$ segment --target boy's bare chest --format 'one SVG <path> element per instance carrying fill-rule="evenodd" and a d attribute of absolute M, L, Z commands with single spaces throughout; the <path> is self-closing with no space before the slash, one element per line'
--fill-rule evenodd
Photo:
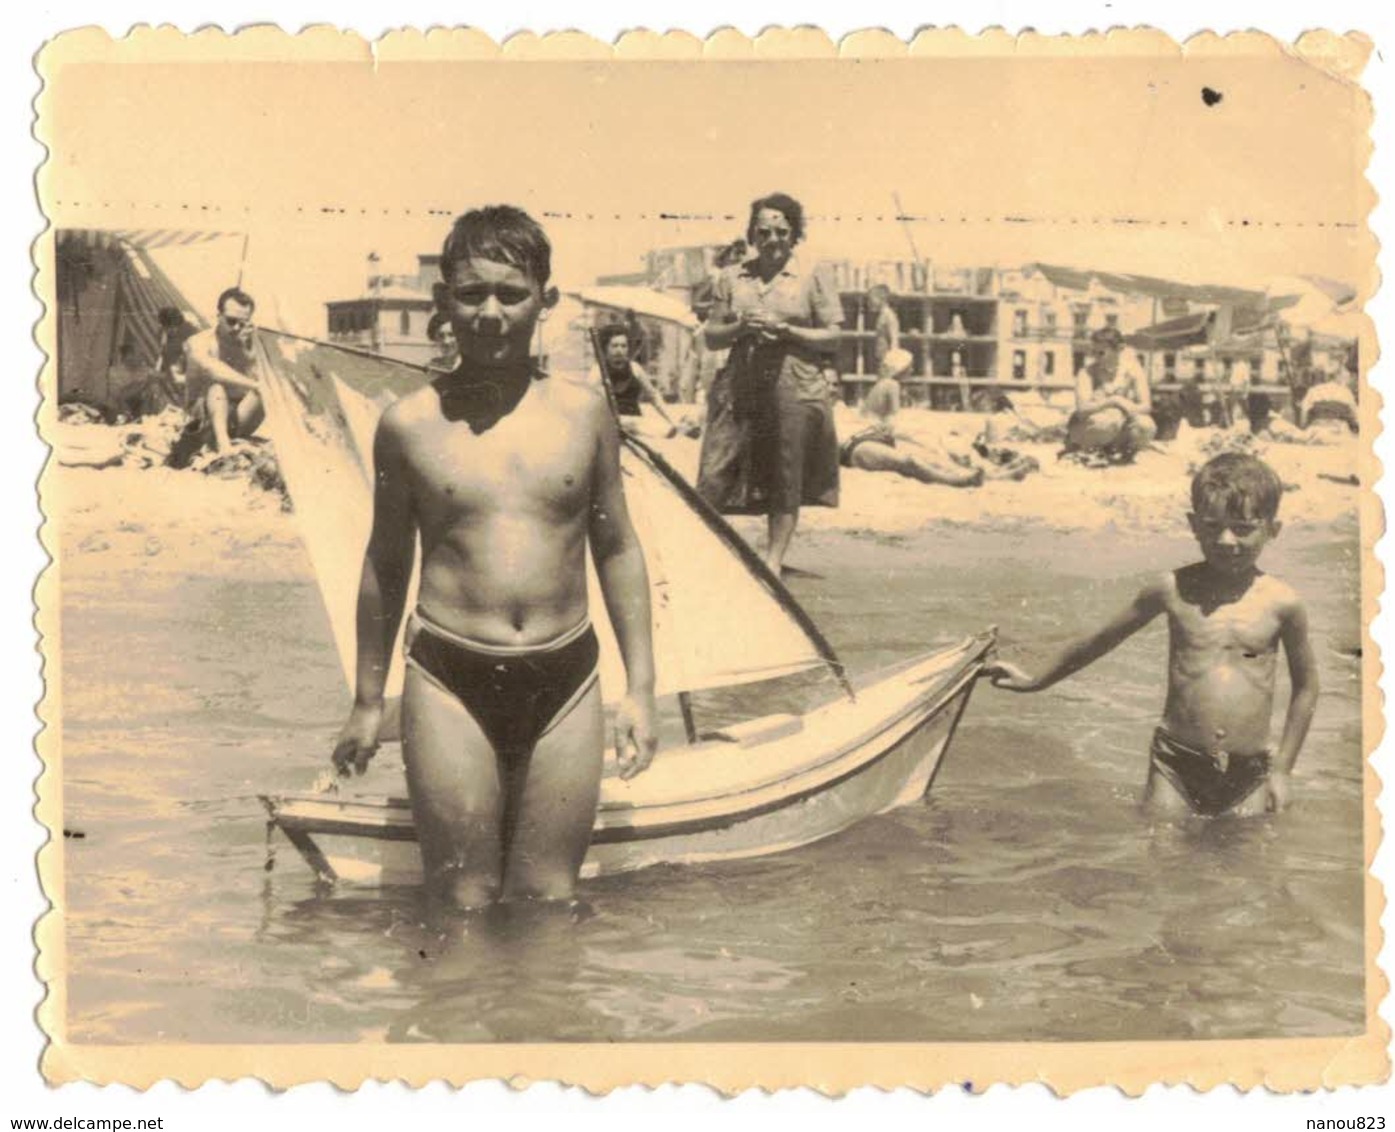
<path fill-rule="evenodd" d="M 1235 651 L 1256 656 L 1274 651 L 1278 643 L 1279 621 L 1271 603 L 1260 594 L 1249 594 L 1237 600 L 1213 606 L 1177 600 L 1171 612 L 1171 626 L 1175 641 L 1186 647 L 1208 651 Z"/>
<path fill-rule="evenodd" d="M 422 431 L 413 462 L 415 493 L 424 505 L 454 511 L 486 512 L 494 510 L 572 512 L 589 503 L 594 459 L 594 439 L 570 422 L 547 418 L 504 422 L 477 434 L 465 422 L 442 422 Z"/>

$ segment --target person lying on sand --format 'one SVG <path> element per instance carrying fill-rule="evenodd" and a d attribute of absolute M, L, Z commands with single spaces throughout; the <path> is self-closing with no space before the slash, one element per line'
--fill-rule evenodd
<path fill-rule="evenodd" d="M 454 329 L 461 363 L 387 409 L 374 440 L 375 487 L 372 531 L 364 559 L 358 602 L 356 702 L 332 752 L 339 773 L 362 772 L 378 746 L 390 654 L 404 613 L 418 537 L 423 549 L 417 610 L 410 619 L 402 710 L 403 755 L 431 905 L 466 910 L 500 899 L 571 897 L 595 821 L 604 747 L 597 641 L 586 606 L 588 546 L 625 665 L 629 688 L 614 720 L 621 776 L 629 779 L 649 766 L 657 744 L 649 587 L 644 558 L 629 517 L 621 480 L 618 430 L 602 390 L 549 378 L 529 352 L 537 323 L 558 301 L 550 282 L 551 247 L 540 225 L 518 208 L 500 205 L 467 212 L 456 221 L 444 244 L 434 302 Z"/>
<path fill-rule="evenodd" d="M 910 370 L 913 360 L 909 352 L 900 348 L 887 351 L 882 361 L 879 377 L 865 397 L 861 411 L 867 425 L 840 444 L 840 462 L 845 467 L 874 471 L 889 471 L 926 483 L 935 483 L 958 487 L 975 487 L 983 481 L 984 473 L 979 467 L 964 467 L 948 460 L 941 462 L 931 459 L 930 451 L 913 438 L 894 429 L 894 420 L 900 409 L 901 399 L 900 379 Z M 898 442 L 914 449 L 898 446 Z"/>
<path fill-rule="evenodd" d="M 1153 735 L 1144 803 L 1159 811 L 1189 811 L 1203 816 L 1283 810 L 1290 797 L 1290 775 L 1308 730 L 1318 700 L 1319 682 L 1305 608 L 1295 590 L 1257 567 L 1261 551 L 1281 530 L 1276 517 L 1283 486 L 1274 471 L 1254 456 L 1231 452 L 1214 457 L 1194 476 L 1189 520 L 1202 552 L 1202 560 L 1147 582 L 1132 604 L 1099 629 L 1069 644 L 1039 677 L 1001 660 L 983 670 L 995 686 L 1022 693 L 1043 690 L 1105 655 L 1159 615 L 1167 615 L 1170 642 L 1168 687 L 1162 722 Z M 1268 742 L 1275 687 L 1275 665 L 1282 644 L 1291 681 L 1291 697 L 1277 750 L 1271 753 Z"/>

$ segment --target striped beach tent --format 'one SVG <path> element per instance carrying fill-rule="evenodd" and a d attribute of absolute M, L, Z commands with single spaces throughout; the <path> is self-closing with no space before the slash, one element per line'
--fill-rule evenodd
<path fill-rule="evenodd" d="M 157 261 L 167 251 L 220 241 L 241 240 L 240 234 L 222 231 L 79 229 L 59 229 L 55 234 L 56 299 L 58 323 L 58 394 L 60 402 L 79 401 L 106 408 L 110 403 L 109 374 L 124 352 L 136 367 L 152 368 L 158 363 L 160 344 L 159 310 L 166 307 L 177 309 L 191 326 L 201 330 L 209 325 L 209 313 L 191 302 L 185 291 Z"/>

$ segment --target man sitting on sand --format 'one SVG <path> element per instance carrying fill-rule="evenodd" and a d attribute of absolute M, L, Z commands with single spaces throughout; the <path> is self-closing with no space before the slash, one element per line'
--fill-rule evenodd
<path fill-rule="evenodd" d="M 617 426 L 601 389 L 548 377 L 529 352 L 537 324 L 558 301 L 551 275 L 551 247 L 539 224 L 518 208 L 500 205 L 470 211 L 456 221 L 444 244 L 434 302 L 453 327 L 461 363 L 386 410 L 374 441 L 375 489 L 372 532 L 363 563 L 359 597 L 356 701 L 332 754 L 339 772 L 362 771 L 378 745 L 390 656 L 403 616 L 419 536 L 422 549 L 418 604 L 409 626 L 402 717 L 404 762 L 431 903 L 465 910 L 501 899 L 571 897 L 594 825 L 605 743 L 597 673 L 598 647 L 586 604 L 588 546 L 629 679 L 615 722 L 621 777 L 629 778 L 648 767 L 656 747 L 649 580 L 622 489 Z"/>
<path fill-rule="evenodd" d="M 233 438 L 251 437 L 266 416 L 259 389 L 252 317 L 256 305 L 252 297 L 237 287 L 227 289 L 218 298 L 216 326 L 191 336 L 185 344 L 184 356 L 186 408 L 190 416 L 189 424 L 175 443 L 167 460 L 171 467 L 184 467 L 209 441 L 218 455 L 228 452 Z"/>
<path fill-rule="evenodd" d="M 643 435 L 641 401 L 649 401 L 667 426 L 663 435 L 669 438 L 677 434 L 677 426 L 665 409 L 662 397 L 644 369 L 632 359 L 630 332 L 625 324 L 610 324 L 599 329 L 595 334 L 604 367 L 604 374 L 622 429 Z M 594 385 L 600 386 L 602 373 L 600 365 L 591 369 L 590 379 Z"/>
<path fill-rule="evenodd" d="M 1161 725 L 1154 734 L 1144 801 L 1157 809 L 1212 815 L 1282 810 L 1289 800 L 1291 772 L 1311 722 L 1320 689 L 1304 603 L 1289 586 L 1258 569 L 1258 556 L 1281 529 L 1276 516 L 1283 486 L 1273 470 L 1252 455 L 1229 452 L 1206 463 L 1192 481 L 1190 524 L 1202 550 L 1202 560 L 1147 582 L 1130 606 L 1102 627 L 1067 646 L 1039 677 L 1003 661 L 984 670 L 996 686 L 1025 693 L 1045 689 L 1105 655 L 1162 613 L 1167 616 L 1170 642 L 1168 687 Z M 1275 689 L 1275 665 L 1282 644 L 1291 681 L 1291 696 L 1278 748 L 1271 755 L 1268 739 Z"/>
<path fill-rule="evenodd" d="M 1156 437 L 1156 426 L 1147 410 L 1149 389 L 1147 375 L 1123 349 L 1123 336 L 1117 329 L 1110 327 L 1096 331 L 1091 338 L 1093 358 L 1077 375 L 1077 408 L 1068 421 L 1064 454 L 1078 454 L 1109 463 L 1128 463 Z"/>

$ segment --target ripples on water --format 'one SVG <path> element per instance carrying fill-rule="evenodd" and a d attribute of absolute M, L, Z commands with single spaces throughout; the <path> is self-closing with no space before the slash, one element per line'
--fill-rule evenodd
<path fill-rule="evenodd" d="M 933 1040 L 1219 1038 L 1356 1033 L 1363 1025 L 1360 690 L 1356 527 L 1285 532 L 1265 562 L 1308 597 L 1322 665 L 1323 699 L 1295 778 L 1296 806 L 1280 818 L 1153 824 L 1135 809 L 1165 676 L 1165 631 L 1156 626 L 1057 690 L 1028 698 L 979 688 L 929 803 L 864 822 L 837 838 L 774 858 L 647 871 L 583 884 L 584 909 L 500 908 L 443 932 L 427 926 L 416 891 L 322 894 L 284 841 L 269 873 L 258 792 L 305 788 L 322 767 L 347 701 L 324 617 L 310 583 L 84 575 L 80 560 L 65 575 L 65 823 L 86 835 L 66 842 L 70 1036 L 75 1041 Z M 1028 641 L 1035 656 L 1128 599 L 1146 573 L 1192 554 L 1184 538 L 933 530 L 905 539 L 803 536 L 796 560 L 821 572 L 794 587 L 854 671 L 863 673 L 997 621 L 1008 653 Z M 707 720 L 753 707 L 749 693 L 698 699 Z M 364 788 L 400 791 L 400 773 L 385 760 Z M 811 691 L 797 686 L 764 699 L 767 710 L 798 705 Z"/>

